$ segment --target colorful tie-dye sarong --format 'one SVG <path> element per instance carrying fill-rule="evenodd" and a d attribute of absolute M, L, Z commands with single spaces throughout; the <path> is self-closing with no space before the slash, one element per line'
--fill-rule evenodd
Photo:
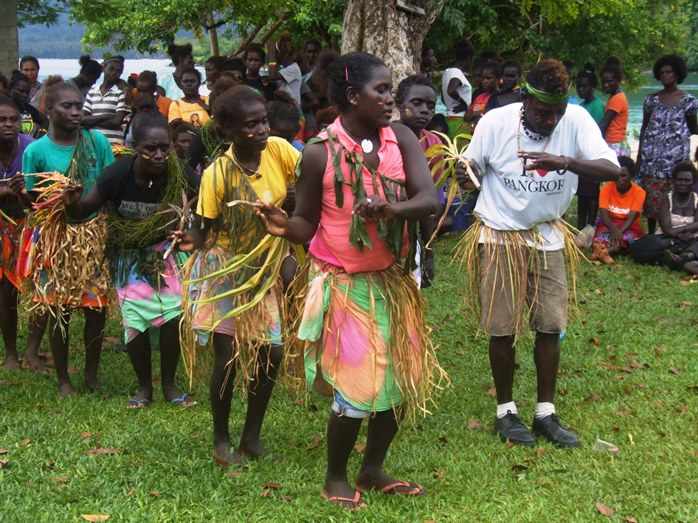
<path fill-rule="evenodd" d="M 182 315 L 182 291 L 180 267 L 186 262 L 188 255 L 179 251 L 175 251 L 162 261 L 163 252 L 169 247 L 169 242 L 165 241 L 143 250 L 150 258 L 162 262 L 154 275 L 145 273 L 142 255 L 140 260 L 133 255 L 134 251 L 129 251 L 118 256 L 112 262 L 112 272 L 119 302 L 124 330 L 124 343 L 130 342 L 139 334 L 145 332 L 152 327 L 157 328 Z"/>
<path fill-rule="evenodd" d="M 19 288 L 20 282 L 17 273 L 17 259 L 19 251 L 19 243 L 22 227 L 24 220 L 20 219 L 15 220 L 15 225 L 0 218 L 0 240 L 1 244 L 0 261 L 0 280 L 7 279 L 15 288 Z"/>
<path fill-rule="evenodd" d="M 312 260 L 304 308 L 297 337 L 308 343 L 305 352 L 305 372 L 307 384 L 314 384 L 319 375 L 354 408 L 364 411 L 377 412 L 405 406 L 408 413 L 426 412 L 434 388 L 446 375 L 438 365 L 424 320 L 424 309 L 421 295 L 411 276 L 395 265 L 384 271 L 365 273 L 348 274 L 339 268 Z"/>

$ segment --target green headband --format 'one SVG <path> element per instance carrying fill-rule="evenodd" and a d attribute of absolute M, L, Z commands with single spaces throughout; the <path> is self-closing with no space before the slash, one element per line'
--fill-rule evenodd
<path fill-rule="evenodd" d="M 530 95 L 539 101 L 546 104 L 559 104 L 568 102 L 568 97 L 567 93 L 558 93 L 556 94 L 537 89 L 526 82 L 524 82 L 523 87 L 526 93 Z"/>

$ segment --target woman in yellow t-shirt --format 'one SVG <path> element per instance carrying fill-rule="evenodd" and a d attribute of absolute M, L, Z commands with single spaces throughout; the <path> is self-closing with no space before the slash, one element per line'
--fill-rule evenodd
<path fill-rule="evenodd" d="M 183 71 L 180 78 L 180 83 L 184 94 L 183 98 L 174 101 L 170 104 L 168 120 L 170 124 L 177 124 L 181 121 L 188 123 L 197 128 L 201 128 L 210 118 L 208 101 L 208 97 L 199 95 L 199 90 L 201 83 L 201 74 L 196 68 Z"/>
<path fill-rule="evenodd" d="M 256 214 L 254 205 L 258 200 L 277 206 L 282 205 L 295 178 L 295 169 L 300 153 L 282 138 L 270 137 L 265 100 L 258 92 L 247 86 L 235 86 L 215 98 L 214 120 L 218 133 L 232 146 L 208 167 L 202 175 L 195 223 L 187 233 L 179 232 L 181 250 L 195 250 L 187 269 L 187 287 L 184 291 L 182 342 L 186 362 L 191 376 L 197 345 L 212 344 L 216 356 L 210 384 L 210 396 L 213 418 L 214 460 L 223 467 L 247 457 L 257 457 L 263 452 L 259 433 L 281 359 L 281 266 L 288 252 L 288 241 L 267 234 L 265 226 Z M 239 445 L 235 454 L 231 453 L 228 427 L 231 399 L 236 373 L 249 392 L 247 414 Z"/>

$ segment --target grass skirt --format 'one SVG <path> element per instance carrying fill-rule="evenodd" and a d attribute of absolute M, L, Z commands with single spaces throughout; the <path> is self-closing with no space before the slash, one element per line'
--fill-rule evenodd
<path fill-rule="evenodd" d="M 412 277 L 396 265 L 379 272 L 349 274 L 336 267 L 311 259 L 306 270 L 308 276 L 298 301 L 297 339 L 304 344 L 305 383 L 312 385 L 320 378 L 339 392 L 354 407 L 365 411 L 378 412 L 395 408 L 404 410 L 407 417 L 413 419 L 417 413 L 427 414 L 434 392 L 447 377 L 438 363 L 429 330 L 424 321 L 424 301 Z"/>

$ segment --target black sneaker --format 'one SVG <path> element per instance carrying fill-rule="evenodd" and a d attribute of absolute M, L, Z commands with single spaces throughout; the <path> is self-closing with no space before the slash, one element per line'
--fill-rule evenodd
<path fill-rule="evenodd" d="M 550 442 L 561 448 L 575 448 L 581 446 L 578 436 L 568 428 L 561 425 L 559 417 L 555 414 L 552 414 L 543 418 L 534 418 L 532 426 L 534 434 L 541 436 Z"/>
<path fill-rule="evenodd" d="M 535 439 L 529 430 L 522 422 L 518 416 L 508 411 L 504 417 L 495 419 L 495 430 L 500 437 L 502 441 L 509 441 L 513 444 L 528 446 L 533 446 L 535 443 Z"/>

